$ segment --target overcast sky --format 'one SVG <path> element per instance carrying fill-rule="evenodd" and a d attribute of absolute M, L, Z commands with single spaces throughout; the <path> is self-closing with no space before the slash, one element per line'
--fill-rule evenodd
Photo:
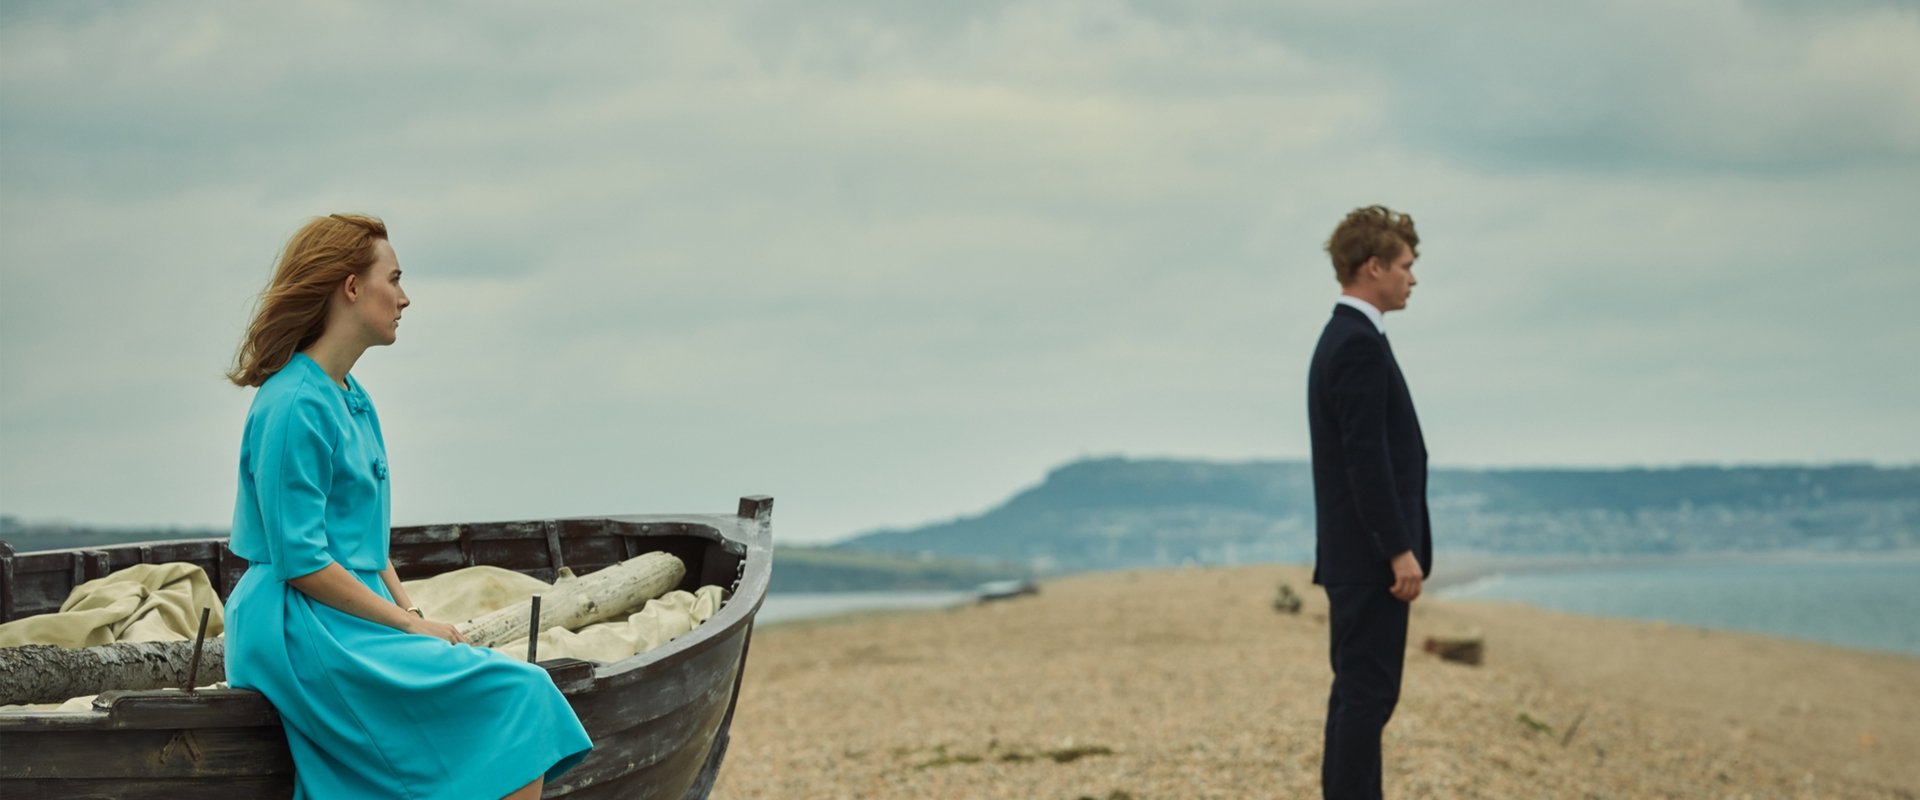
<path fill-rule="evenodd" d="M 239 433 L 251 395 L 221 379 L 279 247 L 310 216 L 349 210 L 385 217 L 413 299 L 396 348 L 371 350 L 354 370 L 379 405 L 394 467 L 396 523 L 728 509 L 740 494 L 775 494 L 777 535 L 808 542 L 981 511 L 1078 456 L 1305 458 L 1305 364 L 1338 290 L 1321 246 L 1340 216 L 1379 202 L 1413 213 L 1424 239 L 1411 308 L 1386 320 L 1438 466 L 1919 461 L 1920 245 L 1920 13 L 1911 2 L 1239 2 L 807 3 L 5 3 L 0 21 L 0 512 L 35 521 L 224 526 L 231 519 Z"/>

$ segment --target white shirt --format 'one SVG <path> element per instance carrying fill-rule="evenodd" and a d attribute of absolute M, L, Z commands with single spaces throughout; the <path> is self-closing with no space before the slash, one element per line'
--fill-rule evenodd
<path fill-rule="evenodd" d="M 1353 296 L 1344 294 L 1339 298 L 1338 303 L 1352 307 L 1362 312 L 1373 324 L 1381 335 L 1385 335 L 1383 313 L 1369 302 Z"/>

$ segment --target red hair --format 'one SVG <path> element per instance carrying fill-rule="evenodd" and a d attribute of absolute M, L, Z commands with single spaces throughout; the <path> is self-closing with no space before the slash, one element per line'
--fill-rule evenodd
<path fill-rule="evenodd" d="M 294 353 L 311 345 L 323 333 L 330 295 L 348 275 L 365 276 L 375 259 L 374 241 L 387 239 L 387 228 L 380 219 L 365 215 L 336 214 L 311 220 L 294 234 L 283 250 L 272 279 L 261 294 L 255 314 L 227 377 L 237 385 L 258 387 L 287 364 Z"/>

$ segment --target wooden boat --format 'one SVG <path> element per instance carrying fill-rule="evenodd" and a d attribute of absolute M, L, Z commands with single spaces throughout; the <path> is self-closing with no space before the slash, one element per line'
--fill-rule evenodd
<path fill-rule="evenodd" d="M 418 526 L 393 529 L 391 557 L 404 580 L 482 564 L 509 568 L 550 582 L 563 565 L 582 575 L 647 551 L 671 552 L 688 566 L 681 590 L 716 584 L 730 588 L 729 598 L 717 613 L 693 631 L 658 648 L 610 664 L 560 659 L 541 661 L 591 734 L 595 747 L 587 759 L 546 788 L 544 797 L 583 800 L 602 798 L 706 798 L 724 758 L 755 615 L 764 599 L 771 571 L 771 497 L 748 497 L 734 515 L 654 515 Z M 248 689 L 197 691 L 110 691 L 99 696 L 88 713 L 0 713 L 0 798 L 184 799 L 291 798 L 293 767 L 278 715 L 262 695 Z M 188 561 L 205 568 L 223 599 L 247 568 L 218 538 L 14 554 L 0 541 L 0 622 L 56 610 L 75 585 L 135 564 Z"/>

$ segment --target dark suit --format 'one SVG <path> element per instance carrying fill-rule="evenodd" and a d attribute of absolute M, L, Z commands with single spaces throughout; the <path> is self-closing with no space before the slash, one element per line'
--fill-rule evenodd
<path fill-rule="evenodd" d="M 1335 677 L 1330 695 L 1323 766 L 1323 791 L 1326 798 L 1380 798 L 1380 734 L 1397 704 L 1405 647 L 1408 605 L 1387 592 L 1394 581 L 1390 561 L 1398 554 L 1412 550 L 1424 571 L 1431 575 L 1431 541 L 1426 497 L 1427 455 L 1411 396 L 1387 340 L 1361 311 L 1338 304 L 1319 341 L 1308 374 L 1308 401 L 1316 506 L 1317 548 L 1313 581 L 1326 587 L 1330 604 L 1330 656 Z"/>

